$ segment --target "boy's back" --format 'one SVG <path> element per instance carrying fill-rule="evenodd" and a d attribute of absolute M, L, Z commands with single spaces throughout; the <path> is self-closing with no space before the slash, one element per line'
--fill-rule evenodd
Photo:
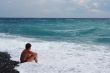
<path fill-rule="evenodd" d="M 28 58 L 32 55 L 32 52 L 28 50 L 24 50 L 21 54 L 20 60 L 22 61 L 20 62 L 26 62 Z"/>
<path fill-rule="evenodd" d="M 30 62 L 34 60 L 35 60 L 36 64 L 38 62 L 37 57 L 37 53 L 32 52 L 31 49 L 31 44 L 29 43 L 27 43 L 25 47 L 26 47 L 24 51 L 23 49 L 23 53 L 22 51 L 20 59 L 21 63 L 26 62 Z"/>

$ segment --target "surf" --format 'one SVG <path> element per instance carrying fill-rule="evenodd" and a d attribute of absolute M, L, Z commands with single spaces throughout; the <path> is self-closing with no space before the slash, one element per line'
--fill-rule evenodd
<path fill-rule="evenodd" d="M 91 44 L 79 43 L 62 42 L 52 41 L 46 41 L 42 40 L 38 41 L 31 41 L 36 39 L 32 38 L 29 38 L 18 36 L 17 37 L 12 35 L 8 35 L 10 37 L 5 37 L 3 36 L 7 36 L 7 34 L 1 34 L 0 39 L 1 42 L 0 51 L 5 51 L 10 53 L 12 57 L 11 59 L 18 61 L 19 61 L 20 56 L 21 52 L 24 48 L 24 45 L 28 42 L 30 42 L 32 45 L 32 50 L 38 53 L 39 57 L 39 63 L 37 64 L 33 62 L 20 64 L 19 67 L 16 67 L 17 70 L 21 72 L 19 73 L 37 73 L 35 72 L 42 73 L 50 73 L 48 72 L 55 73 L 60 73 L 58 72 L 65 73 L 74 73 L 72 72 L 79 73 L 89 73 L 93 72 L 96 73 L 97 71 L 100 72 L 107 72 L 109 71 L 109 67 L 110 63 L 109 62 L 110 54 L 108 50 L 109 48 L 109 46 Z M 102 66 L 103 64 L 106 68 L 104 68 Z M 16 37 L 14 38 L 10 38 L 11 37 Z"/>

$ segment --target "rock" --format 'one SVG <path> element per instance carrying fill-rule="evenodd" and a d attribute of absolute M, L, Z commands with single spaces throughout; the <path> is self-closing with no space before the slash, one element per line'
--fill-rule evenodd
<path fill-rule="evenodd" d="M 19 63 L 18 61 L 13 61 L 9 59 L 11 58 L 10 55 L 6 52 L 0 52 L 0 73 L 20 73 L 18 71 L 14 69 L 16 65 L 17 67 Z"/>

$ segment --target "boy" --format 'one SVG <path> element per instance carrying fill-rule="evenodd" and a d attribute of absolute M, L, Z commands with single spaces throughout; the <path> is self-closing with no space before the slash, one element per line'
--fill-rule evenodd
<path fill-rule="evenodd" d="M 21 55 L 20 59 L 21 63 L 27 62 L 31 62 L 31 61 L 35 60 L 36 64 L 38 62 L 37 58 L 37 56 L 38 58 L 37 53 L 32 52 L 31 49 L 31 44 L 29 43 L 28 42 L 25 46 L 25 48 L 21 54 Z"/>

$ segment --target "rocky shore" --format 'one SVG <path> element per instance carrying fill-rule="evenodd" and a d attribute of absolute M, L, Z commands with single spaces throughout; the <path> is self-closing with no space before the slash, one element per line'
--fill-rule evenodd
<path fill-rule="evenodd" d="M 12 58 L 9 56 L 11 55 L 6 52 L 0 52 L 0 73 L 19 73 L 19 70 L 18 72 L 15 68 L 14 70 L 15 66 L 18 66 L 19 62 L 11 60 L 10 58 Z"/>

